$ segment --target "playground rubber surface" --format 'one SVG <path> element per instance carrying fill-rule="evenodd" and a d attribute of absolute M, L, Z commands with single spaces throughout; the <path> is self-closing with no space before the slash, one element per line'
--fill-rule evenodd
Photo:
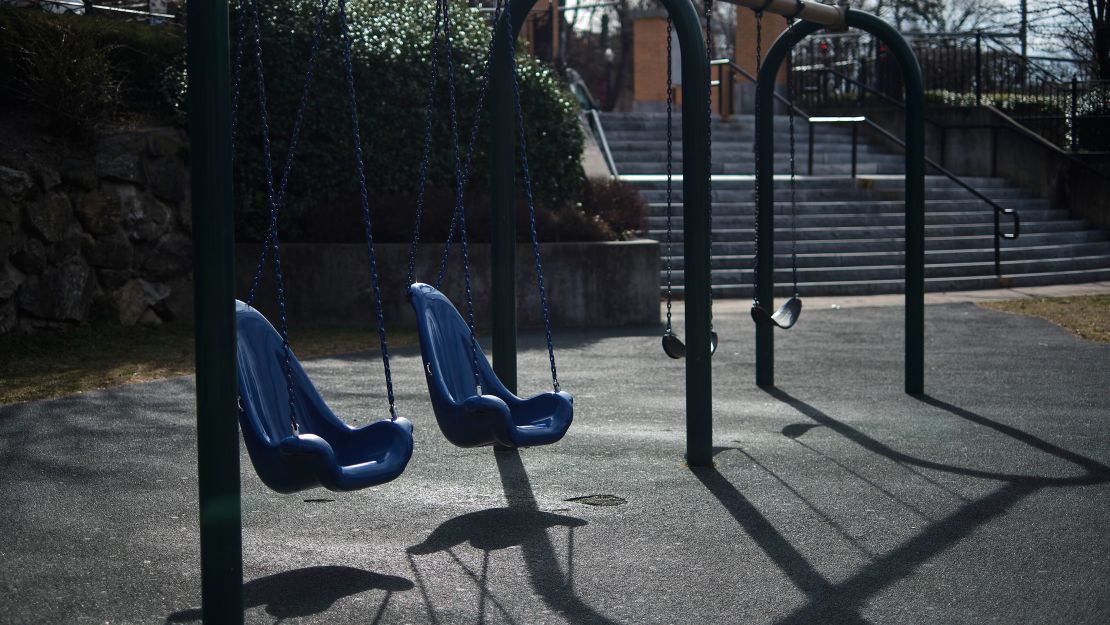
<path fill-rule="evenodd" d="M 406 473 L 390 484 L 346 495 L 319 489 L 285 497 L 265 490 L 242 453 L 244 591 L 250 623 L 608 624 L 909 623 L 1110 623 L 1110 346 L 1088 343 L 1045 321 L 958 304 L 927 307 L 926 397 L 902 393 L 902 309 L 895 307 L 806 310 L 794 330 L 776 333 L 778 390 L 765 392 L 754 385 L 753 328 L 746 314 L 717 315 L 721 344 L 713 362 L 716 467 L 692 470 L 684 466 L 684 365 L 661 354 L 659 328 L 556 332 L 560 380 L 576 398 L 575 423 L 560 444 L 512 452 L 454 448 L 437 432 L 416 350 L 401 350 L 393 364 L 401 414 L 415 421 L 416 450 Z M 200 600 L 193 379 L 181 378 L 0 409 L 0 623 L 198 623 Z M 359 424 L 386 416 L 379 360 L 365 355 L 309 361 L 305 367 L 336 413 Z M 549 389 L 542 335 L 522 335 L 521 390 Z"/>

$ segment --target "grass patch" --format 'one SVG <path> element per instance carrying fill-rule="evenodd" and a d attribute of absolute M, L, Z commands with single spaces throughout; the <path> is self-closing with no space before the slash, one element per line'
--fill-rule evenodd
<path fill-rule="evenodd" d="M 180 324 L 168 324 L 154 328 L 93 325 L 59 333 L 17 334 L 0 337 L 0 405 L 51 398 L 98 389 L 189 374 L 193 373 L 194 359 L 193 329 Z M 292 345 L 299 358 L 307 359 L 376 349 L 378 342 L 376 330 L 340 327 L 305 327 L 291 330 Z M 415 345 L 415 331 L 391 332 L 390 345 Z"/>
<path fill-rule="evenodd" d="M 1058 325 L 1087 340 L 1102 343 L 1110 343 L 1110 294 L 1013 300 L 980 303 L 984 308 L 1039 317 Z"/>

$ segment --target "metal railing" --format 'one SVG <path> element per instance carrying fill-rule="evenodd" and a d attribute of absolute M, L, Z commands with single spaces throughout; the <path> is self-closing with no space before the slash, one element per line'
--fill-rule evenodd
<path fill-rule="evenodd" d="M 956 33 L 919 33 L 907 35 L 923 70 L 927 97 L 932 106 L 993 106 L 1063 149 L 1095 151 L 1110 150 L 1110 81 L 1099 81 L 1087 76 L 1083 65 L 1072 59 L 1025 55 L 1010 46 L 1016 34 L 979 31 Z M 824 35 L 795 50 L 795 92 L 801 105 L 819 107 L 874 103 L 875 97 L 900 95 L 901 82 L 889 52 L 871 38 L 855 33 Z M 826 71 L 835 69 L 836 75 L 853 77 L 857 83 L 874 86 L 872 90 L 859 90 Z"/>
<path fill-rule="evenodd" d="M 124 19 L 153 20 L 175 22 L 183 21 L 184 12 L 172 13 L 166 13 L 140 10 L 132 7 L 95 4 L 87 1 L 83 2 L 79 0 L 37 0 L 34 4 L 28 5 L 24 8 L 44 8 L 48 6 L 55 7 L 62 10 L 56 12 L 77 13 L 87 15 L 93 14 L 114 16 Z M 149 2 L 145 5 L 149 8 Z"/>
<path fill-rule="evenodd" d="M 568 67 L 566 71 L 566 77 L 571 91 L 579 103 L 581 109 L 594 135 L 610 173 L 614 178 L 619 176 L 615 160 L 613 156 L 598 112 L 599 108 L 587 84 L 577 71 Z"/>
<path fill-rule="evenodd" d="M 809 125 L 808 159 L 807 172 L 812 176 L 814 167 L 814 136 L 816 124 L 852 124 L 852 153 L 851 176 L 854 180 L 857 176 L 859 128 L 861 124 L 866 126 L 904 151 L 907 146 L 904 141 L 872 120 L 864 116 L 823 117 L 810 115 L 780 93 L 776 92 L 772 96 L 796 115 L 805 120 Z M 1015 209 L 1003 207 L 942 165 L 926 157 L 925 163 L 990 207 L 993 214 L 994 262 L 996 275 L 1002 278 L 1001 263 L 1001 241 L 1017 239 L 1020 235 L 1020 216 Z M 711 83 L 720 90 L 732 91 L 731 75 L 738 75 L 754 84 L 756 80 L 754 76 L 728 58 L 711 61 L 711 65 L 721 68 L 727 68 L 727 77 L 718 71 L 718 79 Z M 1012 219 L 1013 231 L 1005 234 L 1001 227 L 1001 218 L 1004 214 Z M 727 97 L 718 97 L 719 102 L 731 101 L 731 94 Z M 892 102 L 904 109 L 904 104 L 890 97 Z"/>

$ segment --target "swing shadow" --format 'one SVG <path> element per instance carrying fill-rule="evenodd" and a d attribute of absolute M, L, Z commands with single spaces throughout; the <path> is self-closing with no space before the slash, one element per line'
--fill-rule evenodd
<path fill-rule="evenodd" d="M 507 610 L 489 590 L 485 583 L 490 551 L 520 546 L 528 575 L 529 583 L 546 606 L 570 622 L 585 625 L 615 625 L 616 622 L 601 614 L 578 597 L 574 590 L 573 549 L 573 533 L 576 528 L 585 526 L 588 522 L 576 517 L 540 511 L 517 449 L 494 452 L 508 506 L 469 513 L 451 519 L 438 526 L 423 542 L 408 548 L 410 563 L 416 571 L 413 556 L 446 552 L 479 587 L 479 623 L 485 623 L 485 606 L 487 602 L 497 608 L 508 622 L 516 622 Z M 560 565 L 559 558 L 548 534 L 548 529 L 566 526 L 569 540 L 567 571 Z M 483 565 L 480 573 L 471 570 L 455 552 L 455 547 L 465 543 L 483 552 Z M 425 596 L 425 603 L 434 624 L 438 621 L 418 570 L 416 582 Z"/>
<path fill-rule="evenodd" d="M 925 526 L 923 530 L 885 554 L 878 556 L 847 579 L 833 584 L 815 568 L 731 482 L 714 468 L 694 468 L 693 473 L 754 541 L 797 587 L 807 595 L 808 602 L 790 614 L 776 621 L 777 625 L 799 625 L 817 623 L 868 623 L 860 613 L 868 598 L 912 575 L 919 566 L 956 544 L 987 523 L 1003 515 L 1024 498 L 1046 487 L 1074 487 L 1110 481 L 1110 467 L 1055 445 L 1028 433 L 928 396 L 919 399 L 959 417 L 999 432 L 1044 452 L 1082 467 L 1087 474 L 1076 477 L 1054 478 L 972 470 L 915 458 L 895 450 L 781 390 L 769 388 L 768 393 L 811 419 L 870 451 L 901 464 L 909 464 L 975 478 L 1003 481 L 1000 488 L 976 500 L 966 500 L 954 512 Z M 792 424 L 783 429 L 784 436 L 796 439 L 815 426 L 808 424 Z M 756 464 L 784 485 L 784 480 L 767 467 Z M 730 449 L 740 449 L 731 447 L 715 447 L 714 455 Z M 811 510 L 816 507 L 795 492 Z"/>
<path fill-rule="evenodd" d="M 394 592 L 408 591 L 415 587 L 413 582 L 403 577 L 376 573 L 348 566 L 313 566 L 287 571 L 254 579 L 243 585 L 244 609 L 265 606 L 266 612 L 280 622 L 286 619 L 307 617 L 324 612 L 341 599 L 372 590 L 384 590 L 385 595 L 372 623 L 379 623 Z M 199 607 L 173 612 L 165 618 L 165 623 L 178 623 L 198 621 L 202 619 L 202 611 Z"/>

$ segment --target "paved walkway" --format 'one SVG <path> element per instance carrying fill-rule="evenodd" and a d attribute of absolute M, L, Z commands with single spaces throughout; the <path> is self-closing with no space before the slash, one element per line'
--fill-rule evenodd
<path fill-rule="evenodd" d="M 969 304 L 941 304 L 927 308 L 927 397 L 901 394 L 901 309 L 809 307 L 796 329 L 779 334 L 778 390 L 768 394 L 753 386 L 752 325 L 745 314 L 716 314 L 722 344 L 714 362 L 716 468 L 691 471 L 683 465 L 683 365 L 661 355 L 658 328 L 557 334 L 561 379 L 576 396 L 576 421 L 564 442 L 508 454 L 454 448 L 444 441 L 431 417 L 416 353 L 404 350 L 394 364 L 401 410 L 416 422 L 416 451 L 408 471 L 393 483 L 349 495 L 318 491 L 283 497 L 262 488 L 243 454 L 244 559 L 249 623 L 495 623 L 722 623 L 1107 623 L 1110 619 L 1110 468 L 1109 347 L 1089 343 L 1039 319 L 991 312 Z M 7 623 L 181 623 L 199 620 L 193 380 L 181 378 L 0 409 L 0 621 Z M 363 357 L 312 360 L 306 367 L 338 414 L 361 423 L 384 416 L 379 365 Z M 527 336 L 521 361 L 523 389 L 545 388 L 545 357 L 540 336 Z M 619 496 L 624 505 L 591 507 L 573 499 L 598 494 Z"/>

